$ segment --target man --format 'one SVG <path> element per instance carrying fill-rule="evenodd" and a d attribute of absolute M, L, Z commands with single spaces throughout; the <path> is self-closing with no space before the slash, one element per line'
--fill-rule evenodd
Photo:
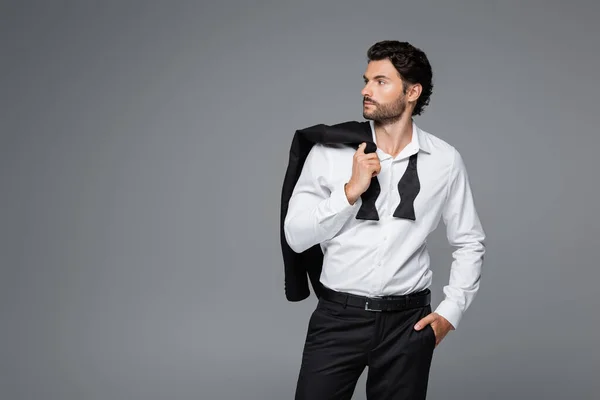
<path fill-rule="evenodd" d="M 319 243 L 324 255 L 320 280 L 324 291 L 309 321 L 296 390 L 296 399 L 325 400 L 350 399 L 362 371 L 368 366 L 366 389 L 369 400 L 417 400 L 426 398 L 429 372 L 434 349 L 451 330 L 455 330 L 478 290 L 485 247 L 485 235 L 476 211 L 465 165 L 459 152 L 445 141 L 419 128 L 413 120 L 413 115 L 421 115 L 429 100 L 433 88 L 431 67 L 425 53 L 406 42 L 383 41 L 373 45 L 367 52 L 369 62 L 364 74 L 363 117 L 369 121 L 376 151 L 366 155 L 364 142 L 357 148 L 317 143 L 310 149 L 290 199 L 284 225 L 285 239 L 294 252 L 300 253 Z M 426 245 L 427 236 L 436 228 L 441 219 L 445 224 L 449 243 L 458 248 L 453 253 L 449 284 L 442 289 L 446 297 L 432 313 L 429 288 L 432 277 Z M 396 189 L 411 165 L 418 166 L 418 182 L 413 206 L 415 218 L 395 218 L 393 212 L 406 195 Z M 376 176 L 381 187 L 376 201 L 377 221 L 355 218 L 362 202 L 361 197 L 371 184 Z"/>

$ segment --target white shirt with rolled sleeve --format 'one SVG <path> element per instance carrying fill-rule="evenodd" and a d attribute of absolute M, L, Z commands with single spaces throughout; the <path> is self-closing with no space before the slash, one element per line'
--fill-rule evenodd
<path fill-rule="evenodd" d="M 430 257 L 426 245 L 428 236 L 443 219 L 449 244 L 455 247 L 449 282 L 443 289 L 445 297 L 435 310 L 456 328 L 479 289 L 482 265 L 485 251 L 485 236 L 476 209 L 464 161 L 456 148 L 439 138 L 419 128 L 413 120 L 413 133 L 411 142 L 394 158 L 377 148 L 381 169 L 378 178 L 382 190 L 375 202 L 380 221 L 360 220 L 355 218 L 361 204 L 361 198 L 351 206 L 344 192 L 344 185 L 351 177 L 354 149 L 348 146 L 315 144 L 308 155 L 289 202 L 288 210 L 284 223 L 285 238 L 293 251 L 301 252 L 319 243 L 324 255 L 321 282 L 330 289 L 371 297 L 408 294 L 428 288 L 431 283 Z M 417 167 L 421 189 L 414 202 L 416 221 L 392 217 L 400 201 L 397 184 L 407 168 L 409 157 L 418 152 Z M 370 121 L 373 142 L 377 144 L 373 121 Z"/>

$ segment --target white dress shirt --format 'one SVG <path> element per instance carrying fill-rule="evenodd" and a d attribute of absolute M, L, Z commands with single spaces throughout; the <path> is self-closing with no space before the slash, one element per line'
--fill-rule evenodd
<path fill-rule="evenodd" d="M 485 235 L 476 211 L 467 173 L 462 157 L 454 147 L 441 139 L 419 128 L 413 120 L 412 141 L 394 158 L 377 147 L 381 168 L 378 178 L 382 190 L 375 203 L 380 221 L 360 220 L 355 218 L 362 202 L 360 198 L 351 206 L 345 194 L 344 185 L 351 178 L 354 149 L 348 146 L 315 144 L 308 155 L 290 200 L 284 226 L 285 237 L 291 249 L 299 253 L 319 243 L 324 255 L 321 279 L 322 284 L 334 290 L 372 297 L 407 294 L 428 288 L 431 283 L 430 257 L 426 246 L 428 235 L 438 226 L 440 219 L 444 221 L 449 244 L 456 247 L 451 265 L 449 284 L 443 287 L 444 298 L 435 311 L 457 328 L 464 313 L 472 302 L 479 288 L 482 264 L 485 251 Z M 417 169 L 421 188 L 414 202 L 416 221 L 392 217 L 400 201 L 397 184 L 407 168 L 409 157 L 418 152 Z M 377 144 L 373 120 L 370 122 L 373 142 Z"/>

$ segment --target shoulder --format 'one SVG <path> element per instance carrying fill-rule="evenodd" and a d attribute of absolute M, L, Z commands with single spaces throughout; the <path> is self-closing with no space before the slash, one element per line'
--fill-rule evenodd
<path fill-rule="evenodd" d="M 421 137 L 426 143 L 433 151 L 432 152 L 438 153 L 441 155 L 449 156 L 448 155 L 452 156 L 457 149 L 451 144 L 437 135 L 420 128 Z"/>
<path fill-rule="evenodd" d="M 354 153 L 351 147 L 342 144 L 320 143 L 314 143 L 311 148 L 307 156 L 305 163 L 311 165 L 311 167 L 316 168 L 322 171 L 331 169 L 331 165 L 338 163 L 341 157 L 342 157 L 349 152 L 351 157 Z"/>
<path fill-rule="evenodd" d="M 461 155 L 459 151 L 455 146 L 438 136 L 428 131 L 419 128 L 421 134 L 420 138 L 424 141 L 435 157 L 438 161 L 453 167 L 456 163 L 461 161 Z"/>
<path fill-rule="evenodd" d="M 467 176 L 467 168 L 463 156 L 457 147 L 435 135 L 421 129 L 422 136 L 426 139 L 432 151 L 432 155 L 435 155 L 436 162 L 441 168 L 443 165 L 443 170 L 447 171 L 449 182 L 460 176 Z"/>

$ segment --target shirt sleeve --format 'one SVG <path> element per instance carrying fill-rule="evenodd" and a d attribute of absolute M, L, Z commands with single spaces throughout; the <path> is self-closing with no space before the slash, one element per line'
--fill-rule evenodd
<path fill-rule="evenodd" d="M 450 173 L 448 191 L 442 215 L 449 244 L 457 248 L 452 254 L 453 258 L 448 285 L 444 286 L 443 291 L 445 296 L 444 300 L 440 303 L 435 312 L 447 319 L 456 329 L 462 317 L 479 290 L 482 266 L 485 252 L 485 234 L 476 210 L 467 172 L 464 162 L 459 152 L 455 148 L 453 166 Z"/>
<path fill-rule="evenodd" d="M 351 216 L 356 214 L 361 204 L 360 197 L 352 206 L 348 201 L 344 188 L 345 181 L 331 187 L 326 180 L 330 176 L 331 166 L 328 161 L 324 145 L 317 143 L 311 149 L 306 159 L 300 175 L 292 193 L 284 223 L 284 231 L 286 240 L 291 249 L 298 253 L 302 252 L 317 244 L 321 243 L 334 237 L 340 230 L 344 224 Z"/>

